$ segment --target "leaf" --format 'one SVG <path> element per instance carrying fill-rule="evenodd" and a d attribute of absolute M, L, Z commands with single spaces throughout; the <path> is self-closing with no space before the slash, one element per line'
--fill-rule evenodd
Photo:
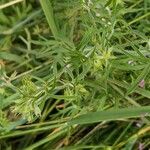
<path fill-rule="evenodd" d="M 18 126 L 23 124 L 27 122 L 28 121 L 24 119 L 20 119 L 14 122 L 10 122 L 7 126 L 4 127 L 6 128 L 4 128 L 7 132 L 12 130 L 16 128 Z"/>
<path fill-rule="evenodd" d="M 109 6 L 112 2 L 114 0 L 109 0 L 105 5 L 105 7 Z"/>
<path fill-rule="evenodd" d="M 132 83 L 126 94 L 127 95 L 131 93 L 135 90 L 138 85 L 140 81 L 144 79 L 150 71 L 150 64 L 148 64 L 145 68 L 144 70 L 143 68 L 143 70 L 136 80 L 135 80 L 133 84 Z"/>
<path fill-rule="evenodd" d="M 133 108 L 131 106 L 131 108 L 115 109 L 108 110 L 104 111 L 92 112 L 79 116 L 78 117 L 73 119 L 68 122 L 69 125 L 80 124 L 89 124 L 98 122 L 103 121 L 107 121 L 123 119 L 128 118 L 142 117 L 144 114 L 144 116 L 146 115 L 150 116 L 150 106 L 145 106 L 141 107 Z"/>
<path fill-rule="evenodd" d="M 34 109 L 35 114 L 37 117 L 41 116 L 41 111 L 38 105 L 35 104 Z"/>
<path fill-rule="evenodd" d="M 40 0 L 40 3 L 45 14 L 47 21 L 52 32 L 55 38 L 59 37 L 58 36 L 58 32 L 54 19 L 53 10 L 51 4 L 52 3 L 48 0 Z"/>
<path fill-rule="evenodd" d="M 16 93 L 12 95 L 7 97 L 8 98 L 2 99 L 0 101 L 1 105 L 0 103 L 0 109 L 3 109 L 7 107 L 13 103 L 18 99 L 19 93 Z"/>
<path fill-rule="evenodd" d="M 148 90 L 137 87 L 135 90 L 135 93 L 137 93 L 141 95 L 150 99 L 150 91 L 148 91 Z M 130 85 L 124 82 L 122 82 L 115 80 L 108 79 L 110 80 L 107 80 L 111 83 L 112 83 L 118 86 L 123 88 L 128 89 L 129 86 Z"/>
<path fill-rule="evenodd" d="M 115 63 L 114 62 L 113 67 L 121 70 L 128 70 L 126 71 L 131 70 L 140 70 L 144 68 L 146 66 L 144 65 L 139 65 L 133 66 L 126 64 L 121 64 L 117 63 L 119 64 Z"/>
<path fill-rule="evenodd" d="M 0 59 L 4 59 L 10 61 L 16 61 L 14 62 L 20 63 L 24 61 L 25 60 L 21 57 L 20 57 L 17 55 L 7 52 L 0 52 Z"/>
<path fill-rule="evenodd" d="M 6 118 L 6 113 L 4 112 L 0 109 L 0 127 L 2 127 L 2 128 L 6 126 L 8 123 L 7 116 Z"/>

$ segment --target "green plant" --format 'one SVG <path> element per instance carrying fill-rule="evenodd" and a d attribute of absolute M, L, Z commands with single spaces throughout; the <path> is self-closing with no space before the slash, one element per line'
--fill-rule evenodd
<path fill-rule="evenodd" d="M 41 0 L 37 1 L 31 0 L 19 1 L 15 0 L 11 2 L 5 0 L 0 1 L 0 148 L 3 149 L 29 150 L 34 149 L 90 149 L 94 150 L 105 149 L 136 149 L 141 148 L 146 149 L 150 146 L 149 139 L 149 133 L 150 129 L 149 124 L 150 108 L 149 104 L 150 94 L 150 40 L 149 29 L 150 19 L 150 2 L 147 0 L 110 0 L 106 1 L 98 0 Z"/>

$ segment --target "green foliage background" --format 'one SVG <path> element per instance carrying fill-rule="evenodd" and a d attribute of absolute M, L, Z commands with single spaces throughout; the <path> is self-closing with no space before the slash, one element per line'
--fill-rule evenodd
<path fill-rule="evenodd" d="M 98 150 L 102 149 L 111 150 L 127 150 L 148 149 L 150 145 L 150 128 L 149 124 L 150 108 L 150 0 L 44 0 L 23 0 L 15 4 L 2 8 L 2 6 L 11 2 L 7 0 L 1 0 L 0 5 L 0 148 L 5 150 L 58 149 L 73 150 L 85 149 Z"/>

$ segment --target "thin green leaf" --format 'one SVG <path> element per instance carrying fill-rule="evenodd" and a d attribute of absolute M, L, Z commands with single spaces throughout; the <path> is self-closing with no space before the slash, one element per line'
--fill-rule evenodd
<path fill-rule="evenodd" d="M 58 32 L 54 19 L 53 10 L 50 0 L 40 0 L 40 3 L 45 14 L 47 21 L 52 32 L 55 38 L 59 37 L 58 36 Z"/>
<path fill-rule="evenodd" d="M 140 81 L 144 79 L 150 71 L 150 64 L 148 64 L 138 77 L 134 82 L 133 85 L 132 83 L 126 94 L 127 95 L 131 93 L 135 90 L 138 85 Z"/>
<path fill-rule="evenodd" d="M 88 113 L 84 115 L 82 115 L 69 121 L 68 123 L 69 125 L 80 124 L 89 124 L 103 121 L 107 121 L 123 119 L 130 118 L 141 117 L 146 115 L 146 116 L 148 115 L 149 117 L 150 113 L 150 106 L 142 106 L 144 107 L 131 108 L 115 109 L 108 110 L 104 111 L 94 112 Z"/>
<path fill-rule="evenodd" d="M 10 61 L 16 61 L 14 62 L 20 63 L 24 61 L 25 60 L 21 57 L 17 57 L 19 56 L 8 52 L 0 52 L 0 59 L 2 59 Z"/>
<path fill-rule="evenodd" d="M 137 87 L 135 90 L 135 93 L 137 93 L 145 97 L 150 98 L 150 91 L 148 91 L 148 90 Z M 113 80 L 109 79 L 108 81 L 123 88 L 128 89 L 129 88 L 129 84 L 125 83 L 115 80 Z"/>

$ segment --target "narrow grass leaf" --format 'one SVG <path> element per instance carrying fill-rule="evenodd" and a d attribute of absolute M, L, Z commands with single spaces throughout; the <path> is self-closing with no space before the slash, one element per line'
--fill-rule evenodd
<path fill-rule="evenodd" d="M 18 57 L 18 55 L 12 54 L 8 52 L 0 52 L 0 59 L 8 60 L 9 61 L 13 61 L 19 63 L 23 62 L 25 60 L 21 57 Z"/>
<path fill-rule="evenodd" d="M 52 6 L 50 0 L 40 0 L 40 3 L 44 12 L 45 15 L 50 28 L 55 38 L 59 37 L 58 36 L 58 32 L 54 19 L 53 11 Z"/>
<path fill-rule="evenodd" d="M 11 1 L 7 3 L 0 5 L 0 10 L 13 5 L 17 3 L 24 1 L 22 0 L 13 0 L 15 1 Z"/>
<path fill-rule="evenodd" d="M 4 99 L 0 100 L 0 109 L 3 109 L 7 107 L 16 101 L 19 95 L 19 93 L 16 93 Z"/>
<path fill-rule="evenodd" d="M 35 11 L 33 11 L 30 15 L 29 13 L 28 17 L 23 20 L 21 20 L 18 22 L 11 28 L 7 30 L 5 30 L 2 32 L 0 32 L 0 34 L 1 34 L 4 35 L 2 34 L 7 35 L 12 34 L 16 32 L 17 31 L 18 33 L 18 29 L 20 29 L 24 26 L 29 22 L 33 20 L 34 18 L 35 20 L 37 16 L 38 17 L 42 10 L 40 9 Z"/>
<path fill-rule="evenodd" d="M 148 64 L 138 77 L 134 82 L 135 83 L 131 84 L 131 86 L 128 90 L 126 94 L 127 95 L 131 93 L 135 90 L 138 85 L 140 81 L 144 79 L 150 71 L 150 64 Z"/>
<path fill-rule="evenodd" d="M 78 116 L 78 117 L 73 119 L 68 122 L 69 125 L 80 124 L 89 124 L 103 121 L 107 121 L 123 119 L 130 118 L 141 117 L 146 115 L 150 115 L 150 106 L 142 106 L 144 107 L 131 108 L 115 109 L 114 109 L 103 111 L 94 112 L 88 113 L 84 115 Z"/>
<path fill-rule="evenodd" d="M 148 91 L 148 90 L 137 87 L 135 90 L 135 93 L 137 93 L 141 95 L 150 99 L 150 91 Z M 112 80 L 111 79 L 107 80 L 111 83 L 112 83 L 123 88 L 128 89 L 129 85 L 129 84 L 118 81 L 116 80 Z"/>

